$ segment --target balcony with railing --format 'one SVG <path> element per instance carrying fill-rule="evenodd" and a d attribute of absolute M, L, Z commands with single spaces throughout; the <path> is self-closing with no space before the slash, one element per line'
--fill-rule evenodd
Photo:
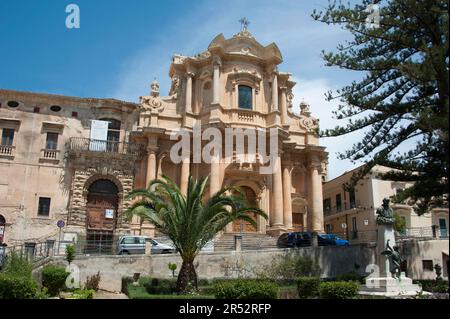
<path fill-rule="evenodd" d="M 47 162 L 51 162 L 58 163 L 60 159 L 60 150 L 52 149 L 41 149 L 40 161 L 43 162 L 43 161 Z"/>
<path fill-rule="evenodd" d="M 70 139 L 68 150 L 70 155 L 101 155 L 105 155 L 109 157 L 123 157 L 138 158 L 142 157 L 145 153 L 145 149 L 144 145 L 140 144 L 123 142 L 98 140 L 86 138 L 75 137 Z"/>
<path fill-rule="evenodd" d="M 424 227 L 406 228 L 396 233 L 396 238 L 401 240 L 416 239 L 444 239 L 449 240 L 448 232 L 447 228 L 441 228 L 436 225 L 428 227 Z"/>
<path fill-rule="evenodd" d="M 14 156 L 15 146 L 9 145 L 0 145 L 0 157 L 13 158 Z"/>

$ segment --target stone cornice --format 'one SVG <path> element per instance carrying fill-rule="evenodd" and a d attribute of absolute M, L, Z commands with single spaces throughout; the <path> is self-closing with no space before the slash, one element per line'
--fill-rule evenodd
<path fill-rule="evenodd" d="M 20 100 L 25 102 L 30 100 L 34 103 L 60 104 L 64 107 L 64 104 L 71 104 L 79 106 L 82 106 L 82 104 L 90 104 L 97 107 L 108 106 L 122 107 L 123 106 L 128 107 L 132 109 L 136 109 L 140 106 L 138 103 L 122 101 L 120 100 L 109 98 L 101 99 L 103 98 L 88 98 L 74 97 L 61 95 L 42 93 L 29 92 L 10 90 L 0 90 L 0 100 Z"/>

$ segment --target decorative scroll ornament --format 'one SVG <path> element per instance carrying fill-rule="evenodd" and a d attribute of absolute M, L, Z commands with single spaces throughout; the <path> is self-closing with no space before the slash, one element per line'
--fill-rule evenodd
<path fill-rule="evenodd" d="M 144 96 L 140 97 L 140 102 L 142 106 L 142 108 L 146 111 L 162 111 L 164 107 L 164 106 L 159 95 L 159 86 L 158 81 L 154 80 L 151 85 L 151 95 L 149 96 Z"/>
<path fill-rule="evenodd" d="M 182 56 L 182 55 L 177 54 L 173 56 L 172 60 L 174 64 L 183 64 L 187 58 L 186 56 Z"/>
<path fill-rule="evenodd" d="M 320 120 L 309 117 L 304 117 L 299 120 L 299 124 L 300 128 L 303 128 L 307 130 L 312 130 L 318 127 L 319 121 Z"/>

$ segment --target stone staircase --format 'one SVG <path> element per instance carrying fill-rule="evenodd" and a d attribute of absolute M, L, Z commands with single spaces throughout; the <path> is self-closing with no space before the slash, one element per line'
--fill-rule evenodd
<path fill-rule="evenodd" d="M 235 235 L 242 236 L 241 250 L 253 250 L 264 249 L 277 248 L 277 238 L 266 234 L 252 233 L 224 233 L 214 239 L 214 251 L 235 251 Z M 171 243 L 170 239 L 164 235 L 157 235 L 154 239 L 162 243 Z"/>
<path fill-rule="evenodd" d="M 277 248 L 277 238 L 271 236 L 266 234 L 250 233 L 235 233 L 237 234 L 230 233 L 226 233 L 221 236 L 215 239 L 214 244 L 214 251 L 231 251 L 235 250 L 235 236 L 242 236 L 241 249 L 244 250 L 255 250 L 262 249 Z"/>

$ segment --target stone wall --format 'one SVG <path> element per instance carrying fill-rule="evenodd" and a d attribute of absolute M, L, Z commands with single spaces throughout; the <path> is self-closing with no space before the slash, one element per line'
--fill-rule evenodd
<path fill-rule="evenodd" d="M 177 272 L 181 267 L 181 258 L 177 255 L 141 255 L 137 256 L 81 256 L 72 263 L 79 268 L 80 282 L 83 284 L 88 276 L 92 276 L 100 270 L 101 276 L 100 288 L 109 291 L 121 291 L 121 278 L 125 276 L 132 277 L 134 273 L 139 273 L 143 276 L 151 276 L 161 278 L 170 278 L 172 274 L 168 267 L 168 262 L 177 264 Z M 255 251 L 203 253 L 198 256 L 195 261 L 199 278 L 235 278 L 241 276 L 254 277 L 254 271 L 263 269 L 272 263 L 273 259 L 283 255 L 288 251 L 279 249 L 268 249 Z M 359 266 L 358 271 L 363 274 L 366 266 L 375 262 L 375 248 L 367 245 L 356 245 L 345 247 L 330 247 L 304 248 L 300 249 L 301 254 L 313 257 L 320 265 L 323 277 L 333 277 L 338 274 L 347 273 L 355 270 L 355 266 Z M 55 258 L 54 263 L 65 264 L 64 258 Z"/>
<path fill-rule="evenodd" d="M 426 260 L 432 261 L 433 265 L 439 264 L 442 268 L 442 276 L 448 279 L 447 272 L 449 245 L 449 240 L 419 240 L 415 239 L 401 242 L 399 244 L 402 256 L 405 256 L 407 263 L 407 276 L 413 279 L 435 279 L 436 275 L 434 270 L 428 270 L 423 268 L 423 261 Z"/>

